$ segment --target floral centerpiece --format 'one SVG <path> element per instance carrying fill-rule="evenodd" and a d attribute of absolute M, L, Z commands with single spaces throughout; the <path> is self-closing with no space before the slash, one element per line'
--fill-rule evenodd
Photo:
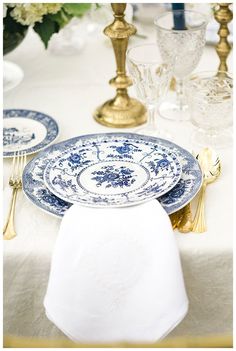
<path fill-rule="evenodd" d="M 3 6 L 3 53 L 6 54 L 14 49 L 24 38 L 27 32 L 29 26 L 32 26 L 33 30 L 39 35 L 46 49 L 51 36 L 62 28 L 74 17 L 82 17 L 86 11 L 90 10 L 91 4 L 87 3 L 13 3 L 5 3 Z"/>

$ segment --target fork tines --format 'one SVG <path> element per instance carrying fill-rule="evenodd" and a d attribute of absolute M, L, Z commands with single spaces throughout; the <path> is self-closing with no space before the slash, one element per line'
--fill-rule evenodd
<path fill-rule="evenodd" d="M 16 151 L 14 154 L 12 162 L 12 172 L 10 177 L 10 181 L 17 181 L 20 183 L 22 179 L 22 176 L 24 168 L 26 164 L 26 152 L 24 151 Z"/>

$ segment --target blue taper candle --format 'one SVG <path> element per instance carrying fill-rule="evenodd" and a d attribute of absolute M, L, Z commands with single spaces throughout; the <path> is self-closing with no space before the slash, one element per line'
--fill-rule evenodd
<path fill-rule="evenodd" d="M 173 13 L 174 25 L 174 30 L 184 30 L 186 29 L 185 24 L 185 19 L 184 12 L 182 11 L 176 11 L 179 10 L 184 10 L 184 3 L 173 3 L 172 6 Z"/>

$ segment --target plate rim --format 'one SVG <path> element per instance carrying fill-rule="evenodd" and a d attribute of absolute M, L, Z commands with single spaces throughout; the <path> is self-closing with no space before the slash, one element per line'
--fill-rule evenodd
<path fill-rule="evenodd" d="M 169 149 L 168 151 L 171 153 L 172 161 L 174 162 L 176 167 L 180 166 L 180 172 L 176 179 L 170 187 L 165 190 L 164 189 L 160 196 L 159 194 L 156 198 L 154 195 L 143 199 L 139 201 L 130 202 L 124 204 L 120 204 L 116 205 L 117 204 L 101 205 L 97 206 L 96 204 L 90 203 L 89 204 L 77 201 L 69 202 L 67 198 L 62 195 L 57 193 L 51 186 L 47 179 L 48 168 L 60 159 L 61 155 L 58 155 L 54 160 L 50 160 L 46 166 L 43 173 L 43 177 L 44 183 L 48 190 L 57 197 L 64 201 L 72 204 L 76 204 L 88 207 L 97 208 L 111 208 L 128 207 L 138 205 L 145 202 L 149 201 L 153 199 L 157 199 L 170 191 L 177 185 L 181 178 L 182 174 L 182 165 L 178 157 L 174 152 L 174 151 Z M 142 136 L 141 134 L 120 132 L 112 133 L 104 133 L 88 134 L 88 138 L 89 137 L 93 138 L 94 136 L 99 137 L 108 136 L 116 136 L 118 137 L 122 135 L 125 136 L 129 135 Z M 161 145 L 166 149 L 168 149 L 168 145 Z M 70 152 L 68 148 L 64 153 Z M 174 155 L 177 161 L 173 160 Z M 145 137 L 149 139 L 149 136 L 146 135 Z M 155 137 L 153 139 L 161 139 Z M 100 196 L 97 193 L 96 196 Z M 104 197 L 107 194 L 103 194 Z M 113 161 L 116 162 L 116 160 Z M 137 164 L 139 163 L 134 163 Z"/>
<path fill-rule="evenodd" d="M 3 112 L 3 122 L 4 124 L 4 119 L 13 118 L 28 118 L 34 120 L 36 119 L 24 116 L 5 116 L 5 113 L 9 111 L 25 111 L 32 112 L 36 114 L 40 114 L 45 116 L 49 118 L 53 122 L 57 129 L 57 133 L 55 137 L 55 138 L 45 145 L 41 145 L 43 146 L 39 148 L 36 147 L 39 145 L 43 143 L 46 139 L 48 135 L 48 130 L 44 124 L 39 121 L 36 122 L 40 123 L 46 128 L 47 132 L 46 137 L 39 143 L 32 147 L 28 149 L 30 151 L 24 150 L 21 151 L 26 151 L 26 155 L 31 155 L 35 153 L 39 152 L 52 145 L 58 138 L 60 133 L 60 129 L 58 124 L 56 120 L 52 117 L 44 112 L 33 110 L 21 108 L 14 108 L 12 109 L 4 109 Z M 7 152 L 3 150 L 3 158 L 12 158 L 14 155 L 14 151 L 11 151 Z"/>

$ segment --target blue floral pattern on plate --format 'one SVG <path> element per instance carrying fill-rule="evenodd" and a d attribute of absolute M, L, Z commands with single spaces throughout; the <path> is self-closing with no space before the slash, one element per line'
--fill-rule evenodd
<path fill-rule="evenodd" d="M 68 210 L 71 204 L 57 197 L 48 190 L 44 183 L 43 177 L 44 171 L 48 163 L 56 157 L 66 148 L 72 148 L 78 143 L 83 146 L 83 139 L 88 137 L 86 136 L 80 136 L 51 146 L 41 152 L 33 159 L 29 162 L 25 168 L 23 176 L 23 189 L 26 196 L 37 206 L 43 210 L 58 217 L 63 217 L 64 213 Z M 162 145 L 167 146 L 176 154 L 182 165 L 182 172 L 181 179 L 174 188 L 164 195 L 158 198 L 159 201 L 168 214 L 171 214 L 185 206 L 196 195 L 200 188 L 202 183 L 202 174 L 198 163 L 194 157 L 188 151 L 173 143 L 163 139 L 128 133 L 127 135 L 138 140 L 151 140 Z M 91 199 L 96 203 L 97 200 L 100 204 L 103 200 L 105 204 L 107 200 L 100 197 L 91 195 Z M 79 159 L 75 155 L 72 159 L 76 162 Z"/>
<path fill-rule="evenodd" d="M 110 166 L 105 166 L 101 167 L 101 170 L 99 170 L 92 172 L 92 175 L 96 175 L 90 179 L 97 181 L 97 186 L 101 186 L 104 183 L 106 183 L 106 188 L 110 188 L 111 187 L 115 188 L 118 187 L 129 187 L 135 182 L 135 178 L 132 177 L 132 173 L 134 173 L 134 170 L 132 170 L 125 166 L 117 167 L 114 165 L 108 165 Z M 137 177 L 137 175 L 134 176 Z"/>
<path fill-rule="evenodd" d="M 7 109 L 3 111 L 3 126 L 4 124 L 3 133 L 3 157 L 10 157 L 14 156 L 14 152 L 18 150 L 25 151 L 28 155 L 39 151 L 50 145 L 56 138 L 58 136 L 59 130 L 57 122 L 51 117 L 45 114 L 40 112 L 22 109 Z"/>
<path fill-rule="evenodd" d="M 83 144 L 78 143 L 72 148 L 62 150 L 59 156 L 49 162 L 44 173 L 44 179 L 47 187 L 55 195 L 64 200 L 73 203 L 85 204 L 89 206 L 111 207 L 128 206 L 137 204 L 155 197 L 161 196 L 175 186 L 180 179 L 182 170 L 180 162 L 174 153 L 168 147 L 149 140 L 147 141 L 134 138 L 130 135 L 119 133 L 115 134 L 101 134 L 90 136 L 83 140 Z M 104 199 L 100 203 L 91 199 L 91 195 Z"/>

